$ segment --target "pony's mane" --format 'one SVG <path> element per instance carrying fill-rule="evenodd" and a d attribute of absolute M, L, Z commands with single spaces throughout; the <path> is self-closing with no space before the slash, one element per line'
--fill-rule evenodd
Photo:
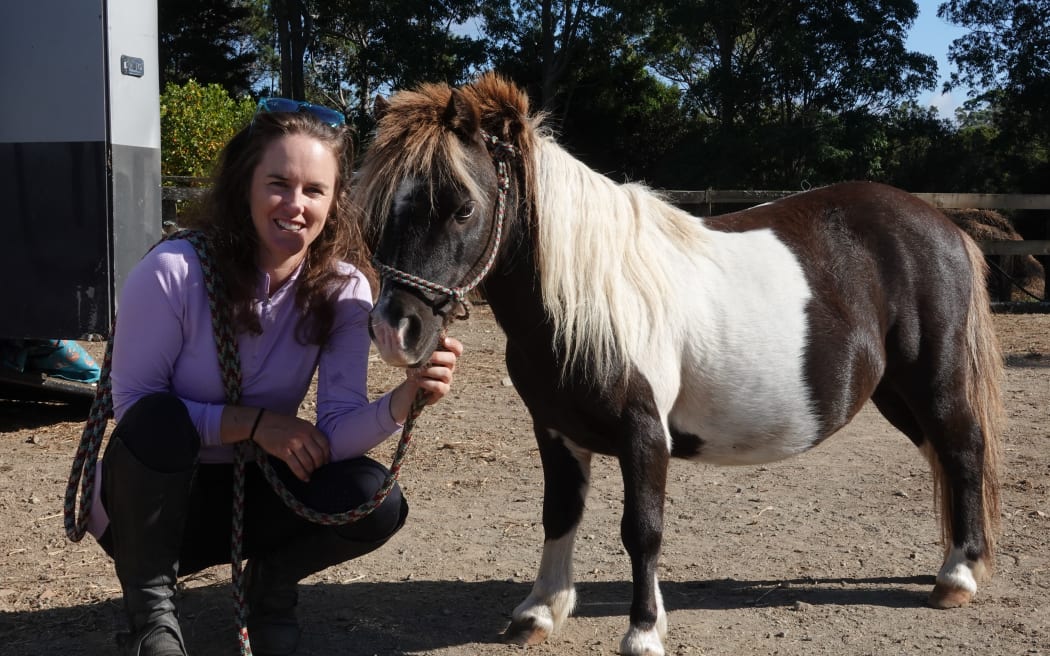
<path fill-rule="evenodd" d="M 412 90 L 400 91 L 389 98 L 378 122 L 374 139 L 361 166 L 353 193 L 370 237 L 376 240 L 390 209 L 399 184 L 404 179 L 414 177 L 430 181 L 432 190 L 449 183 L 461 185 L 478 197 L 487 198 L 488 192 L 477 187 L 470 172 L 468 155 L 459 136 L 450 129 L 445 115 L 453 90 L 446 84 L 424 84 Z M 542 122 L 542 116 L 530 117 L 527 97 L 513 85 L 490 73 L 458 90 L 478 112 L 482 128 L 516 147 L 524 159 L 533 147 L 534 136 Z M 530 188 L 529 179 L 524 179 L 524 188 Z M 527 177 L 529 171 L 518 171 Z"/>
<path fill-rule="evenodd" d="M 554 326 L 556 338 L 567 354 L 565 374 L 574 368 L 603 381 L 626 374 L 631 364 L 660 346 L 659 335 L 673 335 L 676 322 L 674 282 L 686 260 L 706 251 L 704 231 L 699 220 L 670 205 L 642 184 L 618 184 L 578 161 L 549 138 L 535 152 L 536 185 L 533 200 L 538 260 L 543 301 Z"/>
<path fill-rule="evenodd" d="M 699 221 L 667 204 L 641 184 L 619 185 L 585 166 L 562 149 L 542 127 L 543 115 L 530 115 L 527 97 L 514 85 L 491 73 L 460 89 L 460 93 L 477 110 L 482 129 L 513 145 L 518 153 L 515 162 L 523 213 L 535 245 L 543 303 L 554 328 L 556 345 L 566 354 L 564 374 L 574 369 L 603 380 L 625 374 L 633 358 L 646 351 L 655 329 L 668 319 L 675 259 L 669 253 L 695 251 L 700 232 Z M 429 84 L 393 95 L 378 124 L 375 139 L 362 166 L 355 195 L 371 226 L 369 233 L 378 237 L 401 180 L 411 176 L 432 181 L 432 188 L 452 182 L 484 197 L 471 178 L 468 154 L 457 135 L 449 128 L 445 114 L 453 90 L 446 85 Z"/>

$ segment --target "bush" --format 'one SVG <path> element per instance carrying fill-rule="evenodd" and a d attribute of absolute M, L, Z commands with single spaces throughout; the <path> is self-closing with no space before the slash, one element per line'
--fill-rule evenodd
<path fill-rule="evenodd" d="M 191 80 L 183 85 L 168 84 L 160 98 L 162 176 L 206 177 L 210 174 L 217 155 L 228 140 L 251 119 L 256 103 L 250 98 L 232 99 L 224 88 L 217 84 L 202 86 Z"/>

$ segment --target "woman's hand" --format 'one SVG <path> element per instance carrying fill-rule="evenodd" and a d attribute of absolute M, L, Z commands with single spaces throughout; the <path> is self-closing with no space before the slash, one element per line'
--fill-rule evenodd
<path fill-rule="evenodd" d="M 259 417 L 260 409 L 228 405 L 223 414 L 223 442 L 230 443 L 250 439 L 257 443 L 266 453 L 285 462 L 296 477 L 306 482 L 314 470 L 330 461 L 330 447 L 327 437 L 310 422 L 293 416 L 287 416 L 264 409 Z M 253 424 L 254 430 L 248 429 Z"/>
<path fill-rule="evenodd" d="M 266 411 L 261 419 L 252 439 L 267 453 L 284 461 L 295 475 L 303 481 L 308 481 L 312 472 L 330 461 L 330 446 L 327 437 L 310 422 L 302 419 L 278 414 Z"/>
<path fill-rule="evenodd" d="M 406 380 L 394 390 L 391 400 L 391 414 L 395 421 L 402 423 L 406 420 L 418 390 L 426 392 L 426 404 L 431 405 L 441 400 L 450 390 L 456 364 L 463 351 L 463 344 L 454 338 L 445 337 L 439 349 L 435 350 L 427 364 L 417 368 L 406 369 Z"/>
<path fill-rule="evenodd" d="M 439 349 L 434 351 L 428 363 L 418 368 L 409 368 L 406 372 L 407 381 L 414 384 L 416 390 L 421 389 L 427 393 L 427 406 L 439 402 L 450 390 L 456 364 L 463 351 L 463 344 L 454 338 L 445 337 Z"/>

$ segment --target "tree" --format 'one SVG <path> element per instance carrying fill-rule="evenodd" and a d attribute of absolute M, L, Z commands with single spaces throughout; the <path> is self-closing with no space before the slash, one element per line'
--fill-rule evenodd
<path fill-rule="evenodd" d="M 944 87 L 947 91 L 965 84 L 976 89 L 998 89 L 1019 96 L 1031 95 L 1044 88 L 1050 75 L 1050 0 L 949 0 L 938 7 L 938 17 L 967 28 L 970 32 L 952 42 L 949 51 L 949 59 L 958 67 Z"/>
<path fill-rule="evenodd" d="M 608 12 L 608 3 L 601 0 L 543 0 L 532 2 L 499 0 L 482 3 L 482 12 L 485 22 L 485 34 L 493 43 L 492 58 L 499 69 L 513 69 L 528 61 L 531 71 L 520 71 L 534 82 L 531 96 L 537 108 L 550 112 L 556 111 L 571 91 L 570 67 L 579 57 L 581 46 L 592 32 L 590 22 Z"/>
<path fill-rule="evenodd" d="M 161 130 L 161 176 L 179 176 L 204 177 L 210 174 L 218 153 L 230 138 L 250 121 L 256 105 L 248 96 L 236 101 L 217 83 L 203 85 L 191 80 L 184 85 L 168 84 L 160 98 Z"/>
<path fill-rule="evenodd" d="M 193 79 L 204 84 L 217 83 L 233 94 L 247 93 L 252 88 L 260 52 L 258 45 L 251 40 L 258 27 L 258 3 L 234 0 L 160 0 L 158 4 L 158 47 L 160 63 L 160 89 L 166 89 L 168 84 L 182 85 Z"/>
<path fill-rule="evenodd" d="M 310 48 L 308 67 L 310 86 L 331 104 L 345 109 L 364 134 L 371 127 L 370 110 L 377 92 L 411 87 L 426 81 L 441 81 L 459 85 L 485 61 L 485 50 L 483 40 L 464 33 L 456 27 L 473 15 L 477 5 L 469 0 L 445 0 L 439 3 L 420 0 L 387 0 L 363 3 L 356 0 L 331 0 L 318 4 L 318 12 L 314 20 L 315 36 Z"/>
<path fill-rule="evenodd" d="M 778 4 L 752 0 L 654 0 L 653 16 L 644 44 L 658 73 L 681 87 L 687 108 L 698 121 L 690 139 L 693 149 L 701 139 L 709 156 L 724 164 L 714 170 L 700 164 L 690 168 L 703 178 L 693 180 L 693 185 L 746 184 L 785 186 L 791 188 L 855 176 L 876 177 L 882 173 L 877 155 L 879 141 L 868 139 L 865 130 L 878 123 L 874 118 L 936 84 L 936 63 L 932 57 L 909 51 L 904 46 L 907 30 L 918 15 L 914 0 L 787 0 Z"/>
<path fill-rule="evenodd" d="M 562 143 L 588 165 L 613 177 L 628 180 L 652 180 L 655 166 L 674 145 L 686 127 L 686 120 L 680 108 L 680 94 L 676 88 L 658 79 L 646 68 L 644 60 L 628 49 L 622 52 L 610 51 L 595 47 L 589 55 L 574 65 L 572 74 L 575 91 L 571 103 L 567 102 L 561 123 Z"/>
<path fill-rule="evenodd" d="M 280 58 L 280 92 L 283 96 L 301 100 L 306 99 L 306 86 L 304 72 L 304 64 L 308 46 L 313 37 L 313 18 L 306 0 L 270 0 L 271 15 L 276 25 L 277 47 Z"/>
<path fill-rule="evenodd" d="M 885 110 L 935 84 L 936 64 L 932 57 L 905 50 L 907 30 L 918 15 L 914 0 L 790 0 L 778 4 L 752 0 L 665 0 L 655 3 L 656 16 L 646 42 L 658 72 L 682 86 L 696 111 L 725 125 L 753 119 L 755 112 L 766 112 L 787 124 L 795 116 L 812 111 Z"/>
<path fill-rule="evenodd" d="M 974 94 L 987 105 L 998 131 L 997 147 L 1009 155 L 1005 163 L 1010 180 L 1002 191 L 1045 192 L 1050 189 L 1050 54 L 1050 0 L 952 0 L 939 5 L 938 16 L 969 29 L 968 33 L 952 42 L 948 57 L 957 67 L 946 84 L 946 90 L 966 85 L 981 90 Z"/>
<path fill-rule="evenodd" d="M 615 178 L 650 179 L 655 165 L 672 146 L 685 126 L 677 89 L 655 76 L 644 53 L 637 45 L 649 14 L 640 0 L 549 0 L 538 3 L 514 2 L 487 2 L 480 6 L 493 67 L 528 92 L 533 110 L 545 113 L 547 125 L 559 133 L 559 141 L 585 163 Z"/>
<path fill-rule="evenodd" d="M 883 118 L 884 129 L 887 135 L 888 145 L 884 152 L 887 172 L 884 181 L 915 192 L 929 192 L 952 191 L 965 192 L 978 190 L 967 188 L 967 181 L 962 179 L 961 172 L 967 168 L 969 156 L 960 156 L 961 143 L 956 137 L 956 131 L 950 121 L 941 118 L 934 107 L 921 107 L 913 101 L 905 103 L 886 114 Z"/>

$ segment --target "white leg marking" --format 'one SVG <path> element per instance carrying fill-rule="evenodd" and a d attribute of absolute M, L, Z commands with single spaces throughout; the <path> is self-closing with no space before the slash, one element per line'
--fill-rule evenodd
<path fill-rule="evenodd" d="M 573 552 L 576 532 L 579 524 L 579 518 L 577 524 L 567 533 L 559 538 L 545 541 L 538 574 L 530 594 L 512 613 L 513 624 L 531 624 L 539 632 L 548 636 L 559 630 L 575 607 L 576 599 L 573 577 Z M 551 437 L 559 439 L 577 461 L 584 482 L 579 490 L 581 504 L 585 501 L 589 488 L 591 452 L 577 446 L 569 439 L 556 431 L 550 430 Z"/>
<path fill-rule="evenodd" d="M 559 629 L 575 607 L 576 597 L 573 581 L 573 570 L 572 555 L 576 532 L 575 529 L 559 539 L 545 542 L 539 572 L 530 594 L 513 612 L 512 616 L 514 623 L 530 619 L 534 626 L 550 635 Z"/>
<path fill-rule="evenodd" d="M 656 600 L 658 611 L 657 621 L 655 627 L 661 640 L 666 639 L 667 631 L 667 618 L 661 592 L 658 580 L 654 577 L 654 585 L 656 596 Z"/>
<path fill-rule="evenodd" d="M 962 550 L 953 546 L 936 578 L 936 583 L 955 588 L 965 590 L 973 594 L 977 591 L 976 575 L 980 574 L 979 570 L 984 566 L 976 561 L 968 560 Z"/>
<path fill-rule="evenodd" d="M 631 626 L 621 641 L 620 652 L 625 656 L 664 656 L 663 641 L 666 637 L 667 629 L 667 619 L 663 601 L 658 582 L 654 576 L 654 584 L 657 609 L 657 620 L 653 628 L 646 631 Z"/>

